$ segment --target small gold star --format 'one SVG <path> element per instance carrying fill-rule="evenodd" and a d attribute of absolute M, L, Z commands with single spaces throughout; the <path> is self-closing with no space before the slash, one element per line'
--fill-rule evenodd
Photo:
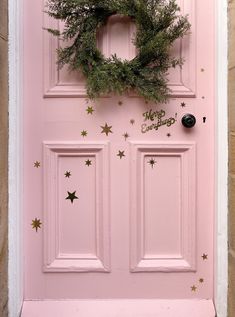
<path fill-rule="evenodd" d="M 81 132 L 81 136 L 86 137 L 88 133 L 86 133 L 88 132 L 84 130 Z"/>
<path fill-rule="evenodd" d="M 205 99 L 205 96 L 202 96 L 202 99 Z"/>
<path fill-rule="evenodd" d="M 129 134 L 127 132 L 123 134 L 123 136 L 125 139 L 126 142 L 127 138 L 129 138 Z"/>
<path fill-rule="evenodd" d="M 120 100 L 118 103 L 119 106 L 122 106 L 123 104 L 122 100 L 121 102 Z"/>
<path fill-rule="evenodd" d="M 68 191 L 67 190 L 68 196 L 67 198 L 66 196 L 66 200 L 70 200 L 72 204 L 74 200 L 79 198 L 75 195 L 76 193 L 76 191 L 75 191 L 72 193 L 71 193 Z"/>
<path fill-rule="evenodd" d="M 201 72 L 204 72 L 206 70 L 203 68 L 201 68 Z"/>
<path fill-rule="evenodd" d="M 123 156 L 124 158 L 125 156 L 124 151 L 118 151 L 120 152 L 116 155 L 120 157 L 121 160 Z"/>
<path fill-rule="evenodd" d="M 184 102 L 182 102 L 181 105 L 182 108 L 186 107 L 186 103 Z"/>
<path fill-rule="evenodd" d="M 203 283 L 204 281 L 203 277 L 202 279 L 201 277 L 199 280 L 200 283 Z"/>
<path fill-rule="evenodd" d="M 34 163 L 34 167 L 37 168 L 39 168 L 41 164 L 40 163 L 39 161 L 35 161 Z"/>
<path fill-rule="evenodd" d="M 87 112 L 87 114 L 93 114 L 94 110 L 93 107 L 89 106 L 88 106 L 86 110 Z"/>
<path fill-rule="evenodd" d="M 148 164 L 150 164 L 152 168 L 153 168 L 156 163 L 155 159 L 151 158 L 148 162 Z"/>
<path fill-rule="evenodd" d="M 106 126 L 101 126 L 102 129 L 101 133 L 105 133 L 106 135 L 107 137 L 109 133 L 113 133 L 111 130 L 112 126 L 108 126 L 106 122 L 105 125 Z"/>
<path fill-rule="evenodd" d="M 91 164 L 92 166 L 92 161 L 88 159 L 88 160 L 85 161 L 85 165 L 89 167 Z"/>
<path fill-rule="evenodd" d="M 35 218 L 34 221 L 33 219 L 31 225 L 34 230 L 35 228 L 37 233 L 39 227 L 40 229 L 42 224 L 40 220 L 40 219 Z"/>
<path fill-rule="evenodd" d="M 197 288 L 194 284 L 192 287 L 191 285 L 191 290 L 192 292 L 196 292 Z"/>
<path fill-rule="evenodd" d="M 202 257 L 203 260 L 208 260 L 208 255 L 204 253 L 201 257 Z"/>
<path fill-rule="evenodd" d="M 70 178 L 71 174 L 71 172 L 70 171 L 66 171 L 64 175 L 65 175 L 66 178 Z"/>
<path fill-rule="evenodd" d="M 169 133 L 167 133 L 167 137 L 171 137 L 171 134 Z"/>
<path fill-rule="evenodd" d="M 135 120 L 133 119 L 131 119 L 130 122 L 133 126 L 135 122 Z"/>

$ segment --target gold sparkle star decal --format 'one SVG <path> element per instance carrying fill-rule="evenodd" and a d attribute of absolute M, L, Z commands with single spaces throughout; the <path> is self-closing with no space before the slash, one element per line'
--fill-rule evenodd
<path fill-rule="evenodd" d="M 111 130 L 112 126 L 108 126 L 107 122 L 106 124 L 105 122 L 105 126 L 101 126 L 102 130 L 101 133 L 105 133 L 106 135 L 107 137 L 109 133 L 113 133 Z"/>
<path fill-rule="evenodd" d="M 203 283 L 204 281 L 203 277 L 202 279 L 201 277 L 199 280 L 199 283 Z"/>
<path fill-rule="evenodd" d="M 87 114 L 93 114 L 94 110 L 93 107 L 89 106 L 88 106 L 86 110 L 87 112 Z"/>
<path fill-rule="evenodd" d="M 130 122 L 133 126 L 135 122 L 135 120 L 133 119 L 131 119 Z"/>
<path fill-rule="evenodd" d="M 122 100 L 121 102 L 120 100 L 118 103 L 119 106 L 122 106 L 123 104 Z"/>
<path fill-rule="evenodd" d="M 40 229 L 42 224 L 40 220 L 40 219 L 35 218 L 34 221 L 33 219 L 31 225 L 34 230 L 35 228 L 37 233 L 39 227 Z"/>
<path fill-rule="evenodd" d="M 202 257 L 203 260 L 208 260 L 208 255 L 204 253 L 201 257 Z"/>
<path fill-rule="evenodd" d="M 65 175 L 66 178 L 70 178 L 71 176 L 71 172 L 70 171 L 66 171 L 64 175 Z"/>
<path fill-rule="evenodd" d="M 39 168 L 41 165 L 39 161 L 35 161 L 34 163 L 34 167 L 37 168 Z"/>
<path fill-rule="evenodd" d="M 197 288 L 194 284 L 192 287 L 191 285 L 191 290 L 192 292 L 196 292 Z"/>
<path fill-rule="evenodd" d="M 156 163 L 155 159 L 151 158 L 148 162 L 148 164 L 150 164 L 152 168 L 153 168 Z"/>
<path fill-rule="evenodd" d="M 92 161 L 88 159 L 88 160 L 85 161 L 85 165 L 89 167 L 91 164 L 92 166 Z"/>
<path fill-rule="evenodd" d="M 184 102 L 182 102 L 181 105 L 182 108 L 186 107 L 186 103 Z"/>
<path fill-rule="evenodd" d="M 81 132 L 81 136 L 86 137 L 88 133 L 86 133 L 88 132 L 84 130 Z"/>
<path fill-rule="evenodd" d="M 72 204 L 74 200 L 79 198 L 75 195 L 76 193 L 76 191 L 75 191 L 72 193 L 71 193 L 68 191 L 67 190 L 68 196 L 67 198 L 66 196 L 66 200 L 70 200 Z"/>
<path fill-rule="evenodd" d="M 120 152 L 116 155 L 120 157 L 121 160 L 123 156 L 124 158 L 125 156 L 124 151 L 118 151 Z"/>
<path fill-rule="evenodd" d="M 123 136 L 125 139 L 126 142 L 127 138 L 129 138 L 129 134 L 127 132 L 123 134 Z"/>

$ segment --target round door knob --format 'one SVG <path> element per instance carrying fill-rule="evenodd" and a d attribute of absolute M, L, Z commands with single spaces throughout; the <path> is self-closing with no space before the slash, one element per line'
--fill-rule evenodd
<path fill-rule="evenodd" d="M 182 123 L 185 128 L 192 128 L 194 127 L 196 123 L 196 119 L 194 115 L 190 114 L 185 114 L 182 119 Z"/>

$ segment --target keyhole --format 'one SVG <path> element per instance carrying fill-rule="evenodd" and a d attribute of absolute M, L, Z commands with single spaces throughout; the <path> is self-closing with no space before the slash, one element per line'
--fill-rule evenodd
<path fill-rule="evenodd" d="M 203 123 L 206 123 L 206 117 L 203 117 Z"/>

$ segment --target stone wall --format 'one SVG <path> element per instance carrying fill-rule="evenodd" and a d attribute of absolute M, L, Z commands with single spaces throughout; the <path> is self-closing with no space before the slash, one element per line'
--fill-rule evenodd
<path fill-rule="evenodd" d="M 229 303 L 228 312 L 229 310 L 228 317 L 235 317 L 235 0 L 229 0 L 229 62 L 229 73 L 228 77 L 229 81 L 229 89 L 228 93 L 229 103 L 229 256 L 229 292 L 228 299 Z"/>
<path fill-rule="evenodd" d="M 8 223 L 8 181 L 7 177 L 8 173 L 8 39 L 8 17 L 7 0 L 1 0 L 0 3 L 0 317 L 6 317 L 8 314 L 8 272 L 7 268 L 8 260 L 8 246 L 7 239 L 8 229 L 7 231 Z"/>

